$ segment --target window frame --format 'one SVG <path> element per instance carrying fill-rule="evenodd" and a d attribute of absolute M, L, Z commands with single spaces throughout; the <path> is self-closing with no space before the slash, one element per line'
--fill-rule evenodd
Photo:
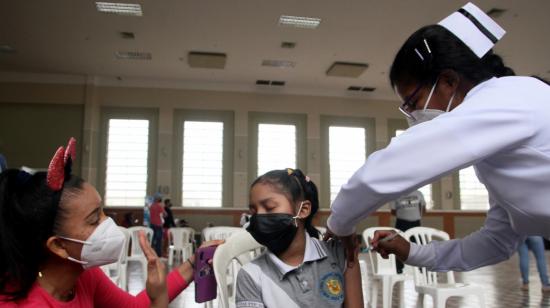
<path fill-rule="evenodd" d="M 376 130 L 375 119 L 370 117 L 356 117 L 340 116 L 320 115 L 321 141 L 321 171 L 320 196 L 319 194 L 321 208 L 330 208 L 331 204 L 330 195 L 331 197 L 330 186 L 331 188 L 330 177 L 329 128 L 333 126 L 364 128 L 365 130 L 365 147 L 366 145 L 365 153 L 366 155 L 365 162 L 369 155 L 376 151 Z"/>
<path fill-rule="evenodd" d="M 462 206 L 462 193 L 460 187 L 460 170 L 465 169 L 470 167 L 474 167 L 471 165 L 456 171 L 453 175 L 453 184 L 454 196 L 455 196 L 453 205 L 455 209 L 461 210 L 474 211 L 488 211 L 490 208 L 490 202 L 489 197 L 490 197 L 488 192 L 487 190 L 488 195 L 487 204 L 487 209 L 463 209 Z M 487 189 L 485 185 L 478 180 L 480 179 L 476 177 L 477 181 Z"/>
<path fill-rule="evenodd" d="M 286 166 L 289 167 L 294 167 L 301 170 L 307 174 L 307 114 L 281 113 L 249 112 L 248 115 L 249 120 L 248 131 L 249 150 L 248 173 L 248 183 L 250 184 L 257 178 L 258 150 L 258 139 L 259 135 L 258 128 L 259 124 L 272 124 L 295 125 L 296 129 L 296 166 Z"/>
<path fill-rule="evenodd" d="M 149 120 L 148 156 L 147 161 L 147 181 L 146 190 L 143 202 L 145 202 L 145 197 L 154 193 L 157 181 L 157 170 L 158 126 L 158 122 L 159 110 L 155 108 L 134 108 L 112 107 L 102 107 L 100 111 L 101 115 L 101 124 L 100 149 L 98 175 L 98 184 L 97 189 L 101 196 L 105 198 L 106 188 L 107 150 L 107 145 L 109 129 L 109 119 L 116 119 L 139 120 Z M 112 205 L 107 204 L 105 199 L 103 201 L 106 207 L 111 207 Z M 137 206 L 143 206 L 143 204 L 138 204 Z M 127 208 L 132 206 L 123 206 Z"/>
<path fill-rule="evenodd" d="M 172 202 L 179 207 L 185 208 L 216 209 L 228 207 L 232 207 L 233 199 L 234 138 L 234 112 L 227 110 L 210 110 L 174 109 L 173 134 L 173 157 L 172 172 Z M 222 200 L 221 207 L 184 207 L 182 197 L 183 157 L 184 150 L 183 147 L 183 123 L 187 121 L 214 122 L 223 122 L 223 147 L 222 170 Z"/>

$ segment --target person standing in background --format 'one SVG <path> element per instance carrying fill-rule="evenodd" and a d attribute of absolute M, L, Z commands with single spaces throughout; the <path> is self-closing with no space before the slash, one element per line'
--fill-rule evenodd
<path fill-rule="evenodd" d="M 160 194 L 156 194 L 154 198 L 154 202 L 150 208 L 150 223 L 153 230 L 153 236 L 152 245 L 154 249 L 158 256 L 162 256 L 162 245 L 163 229 L 163 225 L 164 217 L 166 216 L 166 212 L 162 203 L 162 197 Z"/>
<path fill-rule="evenodd" d="M 542 292 L 546 294 L 546 293 L 550 293 L 550 285 L 547 272 L 547 268 L 545 256 L 545 252 L 543 238 L 539 236 L 528 236 L 520 245 L 518 248 L 519 259 L 519 263 L 522 279 L 523 284 L 521 288 L 522 290 L 527 291 L 529 290 L 529 249 L 532 250 L 535 257 L 540 278 L 542 286 Z"/>
<path fill-rule="evenodd" d="M 162 247 L 163 253 L 167 254 L 168 248 L 168 246 L 170 242 L 168 230 L 171 228 L 177 227 L 174 220 L 173 213 L 171 210 L 172 205 L 171 200 L 167 198 L 167 199 L 164 200 L 164 209 L 166 213 L 166 215 L 164 219 L 163 232 L 163 243 Z"/>
<path fill-rule="evenodd" d="M 421 217 L 426 209 L 426 203 L 423 195 L 418 189 L 398 199 L 391 203 L 391 214 L 396 217 L 395 228 L 401 230 L 403 232 L 415 227 L 421 226 Z M 401 274 L 404 266 L 403 263 L 396 259 L 396 264 L 397 272 Z"/>

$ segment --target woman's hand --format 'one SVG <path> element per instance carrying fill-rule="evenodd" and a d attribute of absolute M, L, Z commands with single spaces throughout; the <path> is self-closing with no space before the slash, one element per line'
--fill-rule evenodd
<path fill-rule="evenodd" d="M 384 238 L 391 236 L 396 233 L 393 231 L 376 231 L 372 240 L 370 244 L 373 248 L 373 250 L 378 252 L 383 258 L 387 259 L 390 253 L 395 255 L 397 259 L 403 262 L 407 260 L 409 254 L 410 248 L 410 243 L 405 239 L 399 235 L 388 241 L 383 241 Z"/>
<path fill-rule="evenodd" d="M 168 307 L 168 294 L 167 290 L 165 266 L 160 260 L 150 245 L 143 231 L 139 231 L 139 242 L 142 249 L 147 260 L 147 271 L 148 269 L 146 285 L 146 291 L 151 301 L 151 307 Z"/>
<path fill-rule="evenodd" d="M 196 261 L 195 259 L 195 255 L 193 254 L 189 259 L 178 267 L 178 269 L 181 275 L 187 283 L 190 283 L 194 278 L 194 274 L 193 276 L 194 270 L 194 266 Z M 217 246 L 222 244 L 226 241 L 222 240 L 213 240 L 211 241 L 203 242 L 199 248 L 201 248 L 211 246 Z M 207 262 L 212 263 L 212 259 Z"/>

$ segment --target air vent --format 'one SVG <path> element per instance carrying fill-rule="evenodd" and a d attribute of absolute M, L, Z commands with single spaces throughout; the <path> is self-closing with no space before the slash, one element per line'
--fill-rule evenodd
<path fill-rule="evenodd" d="M 256 85 L 269 86 L 276 87 L 280 87 L 285 86 L 286 82 L 284 81 L 272 80 L 274 81 L 266 80 L 257 80 L 256 83 Z"/>
<path fill-rule="evenodd" d="M 96 2 L 96 7 L 97 11 L 104 13 L 116 14 L 126 16 L 142 16 L 143 14 L 140 4 L 122 3 L 100 2 Z"/>
<path fill-rule="evenodd" d="M 351 91 L 360 92 L 358 91 L 365 92 L 372 92 L 376 90 L 376 88 L 372 87 L 368 87 L 354 86 L 350 86 L 346 89 L 349 91 Z"/>
<path fill-rule="evenodd" d="M 377 89 L 376 88 L 372 87 L 363 87 L 361 90 L 361 91 L 366 92 L 373 92 Z"/>
<path fill-rule="evenodd" d="M 501 17 L 507 10 L 505 9 L 495 8 L 493 8 L 486 12 L 487 15 L 492 17 L 495 18 Z"/>
<path fill-rule="evenodd" d="M 326 73 L 327 76 L 340 77 L 357 78 L 368 68 L 368 64 L 364 63 L 339 62 L 334 62 L 331 66 Z"/>
<path fill-rule="evenodd" d="M 286 42 L 286 41 L 281 43 L 281 48 L 290 49 L 294 49 L 296 47 L 296 43 L 294 42 Z"/>
<path fill-rule="evenodd" d="M 197 52 L 195 51 L 188 54 L 188 63 L 190 67 L 195 68 L 218 69 L 224 69 L 225 67 L 227 57 L 225 53 L 201 52 Z"/>
<path fill-rule="evenodd" d="M 279 26 L 294 27 L 299 28 L 312 29 L 316 29 L 320 24 L 321 20 L 320 18 L 304 17 L 299 16 L 281 15 L 278 22 Z"/>
<path fill-rule="evenodd" d="M 128 52 L 116 52 L 115 55 L 117 59 L 121 59 L 140 60 L 151 60 L 153 55 L 149 52 L 144 52 L 130 51 Z"/>
<path fill-rule="evenodd" d="M 11 46 L 7 45 L 0 45 L 0 54 L 12 54 L 16 52 L 15 48 Z"/>
<path fill-rule="evenodd" d="M 294 68 L 295 66 L 295 62 L 291 61 L 281 60 L 263 60 L 262 62 L 262 66 L 276 67 L 281 68 Z"/>
<path fill-rule="evenodd" d="M 119 32 L 120 37 L 123 39 L 128 39 L 132 40 L 135 39 L 135 34 L 132 32 L 128 32 L 122 31 L 124 32 Z"/>

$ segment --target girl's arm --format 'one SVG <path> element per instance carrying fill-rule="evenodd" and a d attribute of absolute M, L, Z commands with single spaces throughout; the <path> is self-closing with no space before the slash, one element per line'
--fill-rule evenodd
<path fill-rule="evenodd" d="M 364 307 L 363 299 L 362 282 L 359 262 L 349 263 L 344 273 L 345 298 L 344 303 L 344 308 L 360 308 Z M 358 250 L 357 248 L 355 251 L 355 258 L 357 261 Z"/>

